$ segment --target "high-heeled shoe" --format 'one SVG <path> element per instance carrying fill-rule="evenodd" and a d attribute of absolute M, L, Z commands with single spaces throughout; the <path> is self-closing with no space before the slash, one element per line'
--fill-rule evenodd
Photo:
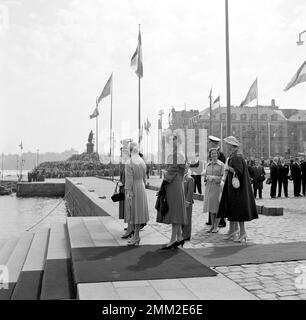
<path fill-rule="evenodd" d="M 184 241 L 185 243 L 184 239 L 176 242 L 176 246 L 175 247 L 177 248 L 179 246 L 183 247 L 184 245 Z"/>
<path fill-rule="evenodd" d="M 166 250 L 174 248 L 178 247 L 177 246 L 177 241 L 174 242 L 169 245 L 167 245 L 161 248 L 162 250 Z"/>
<path fill-rule="evenodd" d="M 132 231 L 130 232 L 125 234 L 120 238 L 125 239 L 126 239 L 133 236 L 134 235 L 134 231 Z"/>
<path fill-rule="evenodd" d="M 238 231 L 235 231 L 227 235 L 224 239 L 225 240 L 234 240 L 238 238 Z"/>
<path fill-rule="evenodd" d="M 235 242 L 243 243 L 243 241 L 246 245 L 247 236 L 245 232 L 244 234 L 240 235 L 237 239 L 234 239 L 234 243 Z"/>
<path fill-rule="evenodd" d="M 131 239 L 131 241 L 129 241 L 127 245 L 130 246 L 139 246 L 140 240 L 140 238 L 136 239 Z"/>

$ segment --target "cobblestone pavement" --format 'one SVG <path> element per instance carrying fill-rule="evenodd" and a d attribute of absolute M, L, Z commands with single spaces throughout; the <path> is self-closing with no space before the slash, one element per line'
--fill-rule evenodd
<path fill-rule="evenodd" d="M 261 299 L 284 300 L 306 300 L 306 260 L 299 261 L 269 263 L 224 267 L 218 267 L 214 269 L 223 274 Z M 263 199 L 255 201 L 260 205 L 264 205 L 268 207 L 284 207 L 284 216 L 266 216 L 260 215 L 258 219 L 246 223 L 246 228 L 248 237 L 247 244 L 268 244 L 306 241 L 306 197 L 295 198 L 291 196 L 290 198 L 284 198 L 270 199 L 269 194 L 270 190 L 270 186 L 265 185 L 263 192 Z M 220 229 L 219 234 L 211 234 L 206 231 L 210 228 L 205 225 L 207 218 L 207 214 L 202 212 L 203 202 L 196 200 L 193 207 L 192 224 L 192 237 L 190 242 L 186 243 L 184 247 L 189 248 L 203 248 L 221 246 L 241 246 L 242 244 L 224 240 L 224 235 L 228 230 L 228 228 Z M 171 226 L 156 223 L 156 212 L 154 208 L 156 197 L 156 191 L 148 191 L 148 196 L 150 215 L 150 225 L 158 231 L 169 237 L 171 230 Z M 154 177 L 147 181 L 152 185 L 160 185 L 161 180 Z M 304 277 L 303 288 L 298 289 L 295 282 Z M 289 196 L 293 194 L 293 190 L 292 181 L 289 184 Z M 303 266 L 304 273 L 298 274 Z"/>

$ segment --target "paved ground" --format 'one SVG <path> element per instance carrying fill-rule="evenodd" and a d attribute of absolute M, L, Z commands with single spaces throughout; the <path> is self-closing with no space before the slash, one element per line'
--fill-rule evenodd
<path fill-rule="evenodd" d="M 236 283 L 261 299 L 306 299 L 306 261 L 302 260 L 295 262 L 283 262 L 227 267 L 217 267 L 216 270 Z M 272 217 L 260 215 L 258 219 L 246 224 L 248 237 L 247 244 L 267 244 L 306 241 L 306 200 L 304 197 L 298 198 L 291 197 L 288 199 L 284 198 L 276 199 L 269 199 L 269 186 L 265 184 L 263 193 L 264 199 L 256 202 L 259 204 L 267 206 L 275 206 L 284 207 L 284 216 Z M 207 214 L 202 213 L 203 201 L 196 201 L 193 208 L 192 225 L 192 239 L 183 247 L 190 248 L 206 248 L 204 247 L 243 245 L 224 240 L 223 234 L 227 232 L 228 228 L 223 229 L 217 234 L 207 234 L 208 227 L 204 224 L 207 220 Z M 156 191 L 147 190 L 150 215 L 150 220 L 149 225 L 157 231 L 169 238 L 172 226 L 156 223 L 156 211 L 154 208 L 156 197 Z M 160 185 L 160 180 L 153 176 L 148 182 L 152 185 Z M 103 195 L 103 184 L 92 180 L 96 188 L 100 189 L 100 195 Z M 304 289 L 298 289 L 294 282 L 303 279 Z M 292 195 L 292 181 L 289 184 L 289 195 Z"/>

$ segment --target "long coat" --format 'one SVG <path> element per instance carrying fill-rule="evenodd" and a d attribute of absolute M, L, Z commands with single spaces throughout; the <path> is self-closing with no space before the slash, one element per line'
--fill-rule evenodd
<path fill-rule="evenodd" d="M 253 185 L 254 189 L 262 190 L 263 188 L 263 182 L 265 178 L 265 171 L 263 166 L 259 165 L 260 166 L 253 166 L 252 169 L 253 177 L 252 175 L 253 181 Z"/>
<path fill-rule="evenodd" d="M 120 182 L 124 185 L 119 187 L 119 192 L 121 193 L 125 193 L 124 187 L 125 181 L 125 169 L 123 165 L 123 168 L 120 173 Z M 121 200 L 123 201 L 119 201 L 119 219 L 124 219 L 124 214 L 125 200 Z"/>
<path fill-rule="evenodd" d="M 134 155 L 126 162 L 125 167 L 125 218 L 126 222 L 133 224 L 143 224 L 149 222 L 149 217 L 147 197 L 145 188 L 146 174 L 146 166 L 143 160 L 142 160 L 138 154 Z M 127 195 L 128 193 L 132 194 L 132 201 L 127 200 Z"/>
<path fill-rule="evenodd" d="M 173 164 L 168 166 L 164 179 L 166 183 L 166 197 L 169 209 L 167 213 L 163 216 L 158 210 L 157 215 L 157 222 L 161 223 L 170 224 L 188 224 L 185 203 L 184 186 L 183 181 L 185 168 L 185 164 Z"/>
<path fill-rule="evenodd" d="M 216 163 L 209 162 L 207 166 L 205 175 L 204 177 L 206 181 L 203 208 L 203 212 L 205 213 L 209 212 L 213 213 L 217 213 L 218 212 L 219 204 L 219 197 L 221 192 L 221 188 L 220 184 L 222 177 L 224 173 L 224 163 L 219 160 L 218 159 Z M 209 181 L 209 176 L 213 176 L 216 178 L 212 181 Z"/>
<path fill-rule="evenodd" d="M 232 185 L 233 173 L 229 171 L 226 178 L 222 194 L 219 208 L 217 216 L 221 218 L 226 217 L 230 221 L 240 221 L 238 222 L 249 221 L 258 218 L 256 206 L 254 196 L 251 185 L 248 171 L 246 163 L 243 155 L 238 153 L 238 151 L 236 151 L 229 156 L 228 165 L 234 169 L 238 177 L 240 183 L 240 187 L 236 190 Z"/>

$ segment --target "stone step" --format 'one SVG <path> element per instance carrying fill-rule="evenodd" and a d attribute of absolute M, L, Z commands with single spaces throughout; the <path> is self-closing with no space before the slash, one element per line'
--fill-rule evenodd
<path fill-rule="evenodd" d="M 24 232 L 21 236 L 16 245 L 14 249 L 11 253 L 7 261 L 6 265 L 8 272 L 9 279 L 8 283 L 8 287 L 4 290 L 0 290 L 0 300 L 9 300 L 11 297 L 17 282 L 27 256 L 34 234 L 29 232 Z"/>
<path fill-rule="evenodd" d="M 75 293 L 72 275 L 70 249 L 66 224 L 58 222 L 51 224 L 47 255 L 46 262 L 45 262 L 40 299 L 45 300 L 74 299 L 75 297 Z"/>
<path fill-rule="evenodd" d="M 39 300 L 45 262 L 49 237 L 49 228 L 45 228 L 41 230 L 36 232 L 32 241 L 27 257 L 20 274 L 11 299 L 14 300 Z"/>
<path fill-rule="evenodd" d="M 19 238 L 17 237 L 13 237 L 9 239 L 3 244 L 3 245 L 0 250 L 0 265 L 6 265 L 7 262 L 10 256 L 17 244 L 19 240 Z"/>

